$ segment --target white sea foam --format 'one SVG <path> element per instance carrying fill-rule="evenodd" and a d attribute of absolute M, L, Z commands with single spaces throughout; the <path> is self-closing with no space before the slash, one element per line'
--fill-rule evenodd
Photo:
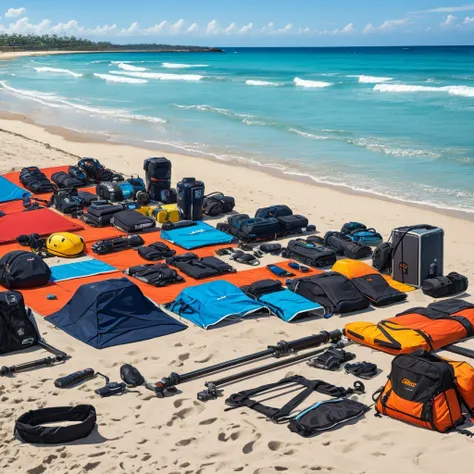
<path fill-rule="evenodd" d="M 196 68 L 202 68 L 209 67 L 209 65 L 205 64 L 191 64 L 171 63 L 165 62 L 160 65 L 164 68 L 175 69 Z"/>
<path fill-rule="evenodd" d="M 293 81 L 297 86 L 308 88 L 322 88 L 332 86 L 333 84 L 329 82 L 318 81 L 306 80 L 296 77 L 295 77 Z"/>
<path fill-rule="evenodd" d="M 0 81 L 3 90 L 15 96 L 34 101 L 43 105 L 53 108 L 68 110 L 76 110 L 94 116 L 98 116 L 127 121 L 140 121 L 157 124 L 165 123 L 167 121 L 157 117 L 136 114 L 132 114 L 128 111 L 119 109 L 114 109 L 102 107 L 93 107 L 88 105 L 84 105 L 72 102 L 67 99 L 51 93 L 47 93 L 31 90 L 24 90 L 11 87 L 4 81 Z"/>
<path fill-rule="evenodd" d="M 48 67 L 35 67 L 34 69 L 38 72 L 50 73 L 59 74 L 66 74 L 76 78 L 84 76 L 82 75 L 84 74 L 74 72 L 67 69 L 56 68 Z"/>
<path fill-rule="evenodd" d="M 94 76 L 104 80 L 108 82 L 120 83 L 137 84 L 146 84 L 148 81 L 145 79 L 137 79 L 129 77 L 117 76 L 119 75 L 104 74 L 94 73 Z"/>
<path fill-rule="evenodd" d="M 246 83 L 247 85 L 256 86 L 278 86 L 279 84 L 274 82 L 258 80 L 247 80 Z"/>
<path fill-rule="evenodd" d="M 354 76 L 347 76 L 350 77 L 357 77 L 359 83 L 379 83 L 388 82 L 394 79 L 390 77 L 365 76 L 367 75 L 356 75 Z"/>
<path fill-rule="evenodd" d="M 110 71 L 111 74 L 119 75 L 123 75 L 133 77 L 148 79 L 155 79 L 165 81 L 188 81 L 190 82 L 199 81 L 204 78 L 204 76 L 192 74 L 182 74 L 184 75 L 176 74 L 161 73 L 145 72 L 137 72 L 115 71 Z"/>
<path fill-rule="evenodd" d="M 123 62 L 117 64 L 117 67 L 126 71 L 138 72 L 142 72 L 147 70 L 147 68 L 143 67 L 134 66 L 130 64 L 124 63 Z"/>
<path fill-rule="evenodd" d="M 440 87 L 416 85 L 396 84 L 376 84 L 373 90 L 379 92 L 405 93 L 422 92 L 442 92 L 447 93 L 450 95 L 468 97 L 474 97 L 474 87 L 462 86 L 444 86 Z"/>
<path fill-rule="evenodd" d="M 289 131 L 296 134 L 304 137 L 307 138 L 315 140 L 330 140 L 331 138 L 332 137 L 321 135 L 316 135 L 308 132 L 304 132 L 294 128 L 290 128 Z"/>
<path fill-rule="evenodd" d="M 197 110 L 207 112 L 211 112 L 226 116 L 238 118 L 243 119 L 250 119 L 257 118 L 252 115 L 236 113 L 224 108 L 219 108 L 211 106 L 206 104 L 196 105 L 184 105 L 174 104 L 178 108 L 192 110 Z"/>

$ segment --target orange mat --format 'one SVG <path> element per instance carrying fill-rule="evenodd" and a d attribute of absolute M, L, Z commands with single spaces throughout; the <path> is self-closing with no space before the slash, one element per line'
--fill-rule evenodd
<path fill-rule="evenodd" d="M 39 315 L 45 317 L 61 309 L 69 300 L 72 296 L 74 294 L 53 283 L 51 283 L 47 286 L 38 288 L 24 290 L 20 290 L 24 298 L 26 305 Z M 55 295 L 57 299 L 53 300 L 48 300 L 46 295 Z"/>
<path fill-rule="evenodd" d="M 24 210 L 23 201 L 21 200 L 14 200 L 16 201 L 12 201 L 1 203 L 0 204 L 0 211 L 1 211 L 8 215 L 8 214 L 12 214 L 25 211 Z"/>

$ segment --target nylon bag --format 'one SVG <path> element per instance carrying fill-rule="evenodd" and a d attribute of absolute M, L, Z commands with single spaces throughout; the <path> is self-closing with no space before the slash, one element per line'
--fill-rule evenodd
<path fill-rule="evenodd" d="M 51 270 L 41 257 L 30 252 L 18 250 L 10 252 L 4 255 L 0 260 L 0 283 L 5 287 L 9 289 L 25 289 L 38 287 L 47 285 L 51 275 Z"/>

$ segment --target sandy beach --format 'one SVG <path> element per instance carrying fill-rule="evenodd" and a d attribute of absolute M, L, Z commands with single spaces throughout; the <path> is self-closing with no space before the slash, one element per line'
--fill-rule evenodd
<path fill-rule="evenodd" d="M 417 428 L 386 418 L 375 418 L 373 409 L 359 422 L 311 439 L 300 438 L 281 425 L 275 425 L 250 410 L 224 411 L 224 397 L 204 404 L 196 400 L 196 393 L 202 389 L 204 380 L 183 384 L 181 394 L 160 400 L 142 387 L 117 397 L 100 399 L 94 392 L 102 383 L 96 378 L 74 389 L 59 391 L 52 383 L 58 377 L 89 366 L 107 375 L 114 381 L 119 381 L 119 368 L 124 362 L 136 365 L 148 381 L 155 381 L 171 372 L 184 372 L 262 349 L 283 339 L 289 340 L 326 330 L 341 329 L 346 322 L 361 320 L 379 321 L 414 306 L 425 306 L 434 300 L 414 290 L 404 304 L 341 317 L 304 321 L 288 324 L 275 317 L 252 319 L 207 331 L 190 325 L 187 330 L 161 338 L 99 351 L 79 342 L 37 317 L 39 328 L 49 343 L 68 352 L 73 357 L 65 365 L 28 372 L 0 380 L 1 429 L 0 468 L 2 473 L 144 473 L 206 474 L 237 472 L 263 474 L 279 472 L 349 474 L 445 473 L 454 468 L 468 471 L 473 439 L 457 434 L 441 434 Z M 445 232 L 445 274 L 455 270 L 474 281 L 474 221 L 428 208 L 413 206 L 293 180 L 253 168 L 212 160 L 167 153 L 173 164 L 173 183 L 186 176 L 193 176 L 205 182 L 207 192 L 222 191 L 236 198 L 236 211 L 252 214 L 257 208 L 273 204 L 286 204 L 316 225 L 320 235 L 349 221 L 359 221 L 375 228 L 387 238 L 393 227 L 424 223 L 442 227 Z M 62 130 L 47 130 L 25 120 L 15 120 L 0 118 L 0 173 L 30 165 L 42 167 L 73 163 L 83 156 L 97 157 L 103 164 L 128 175 L 143 174 L 143 159 L 160 154 L 152 150 L 102 142 Z M 89 403 L 97 407 L 98 432 L 81 441 L 63 446 L 35 446 L 22 443 L 13 436 L 13 424 L 19 415 L 33 408 Z M 327 372 L 311 368 L 303 363 L 225 388 L 225 395 L 280 379 L 289 374 L 300 374 L 313 379 L 322 379 L 348 388 L 356 379 L 341 372 Z M 367 393 L 356 398 L 370 405 L 372 393 L 384 384 L 390 369 L 391 356 L 351 344 L 347 349 L 357 355 L 357 360 L 375 362 L 383 373 L 366 383 Z M 10 365 L 31 359 L 31 354 L 16 354 L 1 358 L 1 365 Z M 464 344 L 474 350 L 474 341 Z M 280 399 L 269 403 L 281 404 Z"/>

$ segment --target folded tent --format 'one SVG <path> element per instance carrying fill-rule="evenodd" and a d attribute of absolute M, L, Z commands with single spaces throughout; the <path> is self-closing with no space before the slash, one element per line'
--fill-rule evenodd
<path fill-rule="evenodd" d="M 218 230 L 215 228 L 201 221 L 197 221 L 189 226 L 183 227 L 177 227 L 173 229 L 161 231 L 161 238 L 187 250 L 190 250 L 202 247 L 229 243 L 233 241 L 234 237 Z"/>
<path fill-rule="evenodd" d="M 286 322 L 289 322 L 297 318 L 301 318 L 307 316 L 324 316 L 325 312 L 324 308 L 320 304 L 311 301 L 298 294 L 291 291 L 283 286 L 281 282 L 277 280 L 266 279 L 258 281 L 248 286 L 242 287 L 242 290 L 248 295 L 266 306 L 276 315 Z"/>
<path fill-rule="evenodd" d="M 177 321 L 165 313 L 150 300 L 144 296 L 138 286 L 125 278 L 121 278 L 82 285 L 67 304 L 60 310 L 45 319 L 70 335 L 81 341 L 98 349 L 122 344 L 131 343 L 171 334 L 186 329 L 185 325 Z"/>
<path fill-rule="evenodd" d="M 205 329 L 220 322 L 225 319 L 234 316 L 243 317 L 257 313 L 270 313 L 269 309 L 261 303 L 250 298 L 239 288 L 231 283 L 222 280 L 218 280 L 196 286 L 185 288 L 178 296 L 175 301 L 167 306 L 169 310 Z"/>

